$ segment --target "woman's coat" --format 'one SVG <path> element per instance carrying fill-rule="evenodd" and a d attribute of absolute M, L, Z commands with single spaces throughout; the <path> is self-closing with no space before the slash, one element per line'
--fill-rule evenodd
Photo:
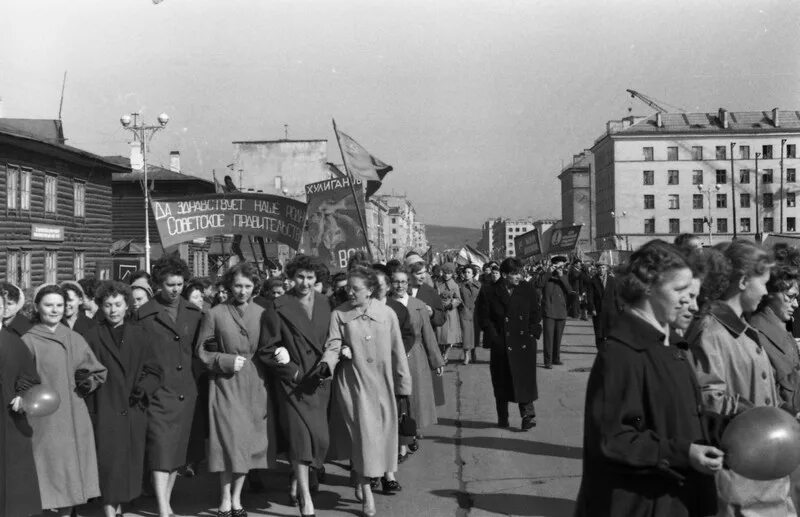
<path fill-rule="evenodd" d="M 192 360 L 202 315 L 200 309 L 179 298 L 177 320 L 173 321 L 166 308 L 154 297 L 137 311 L 137 320 L 144 328 L 154 347 L 160 365 L 164 374 L 162 385 L 153 396 L 148 407 L 147 457 L 148 469 L 171 472 L 185 465 L 197 394 L 197 389 L 192 370 Z"/>
<path fill-rule="evenodd" d="M 53 332 L 42 324 L 36 324 L 21 338 L 35 358 L 37 372 L 43 385 L 58 391 L 61 401 L 55 412 L 47 416 L 28 418 L 33 428 L 33 448 L 43 509 L 63 508 L 85 503 L 91 498 L 100 496 L 96 450 L 93 429 L 86 403 L 76 392 L 75 374 L 79 369 L 87 372 L 92 391 L 105 381 L 107 370 L 97 359 L 83 337 L 60 323 Z"/>
<path fill-rule="evenodd" d="M 147 422 L 147 409 L 131 402 L 131 396 L 135 388 L 143 390 L 148 401 L 161 385 L 163 373 L 150 340 L 141 326 L 129 320 L 124 322 L 121 343 L 117 344 L 112 336 L 109 322 L 105 320 L 89 329 L 86 336 L 87 342 L 97 358 L 108 370 L 105 383 L 88 398 L 94 428 L 101 495 L 106 504 L 129 502 L 141 494 L 144 469 Z"/>
<path fill-rule="evenodd" d="M 380 477 L 386 472 L 397 471 L 398 429 L 398 418 L 395 395 L 411 395 L 412 387 L 407 360 L 396 315 L 393 310 L 384 304 L 374 301 L 365 308 L 354 306 L 348 301 L 333 312 L 329 330 L 329 335 L 321 361 L 327 363 L 330 371 L 335 373 L 333 380 L 333 396 L 341 413 L 347 432 L 347 436 L 333 435 L 332 440 L 345 439 L 349 441 L 352 468 L 358 475 L 368 477 Z M 339 355 L 343 346 L 349 346 L 352 352 L 352 360 Z"/>
<path fill-rule="evenodd" d="M 414 334 L 414 343 L 407 355 L 408 365 L 412 383 L 412 393 L 410 399 L 410 412 L 420 429 L 437 422 L 437 414 L 431 372 L 445 364 L 436 339 L 425 304 L 414 297 L 408 297 L 407 307 Z"/>
<path fill-rule="evenodd" d="M 459 288 L 462 304 L 458 309 L 459 318 L 461 326 L 462 336 L 462 346 L 465 351 L 472 350 L 475 346 L 475 320 L 474 315 L 477 298 L 481 288 L 480 284 L 474 280 L 462 282 Z"/>
<path fill-rule="evenodd" d="M 331 320 L 331 309 L 326 297 L 315 293 L 311 320 L 297 298 L 290 294 L 282 296 L 268 303 L 262 318 L 259 358 L 266 366 L 271 374 L 278 379 L 277 388 L 278 415 L 283 435 L 288 439 L 288 460 L 310 464 L 318 468 L 322 466 L 329 448 L 328 407 L 330 400 L 330 382 L 319 382 L 317 367 L 325 347 Z M 280 364 L 275 361 L 274 353 L 281 346 L 288 351 L 290 359 L 288 364 Z"/>
<path fill-rule="evenodd" d="M 209 442 L 208 467 L 210 472 L 223 472 L 246 473 L 252 469 L 263 469 L 271 466 L 276 454 L 277 441 L 275 412 L 270 406 L 266 382 L 266 368 L 255 356 L 258 348 L 263 308 L 256 303 L 248 303 L 243 309 L 230 302 L 213 307 L 203 319 L 196 348 L 197 355 L 210 372 L 209 385 Z M 244 366 L 238 372 L 234 372 L 234 363 L 237 356 L 245 357 Z M 217 351 L 212 352 L 205 349 L 204 343 L 210 340 L 216 341 Z"/>
<path fill-rule="evenodd" d="M 33 431 L 25 414 L 12 411 L 9 406 L 14 398 L 21 395 L 32 386 L 40 383 L 32 354 L 16 334 L 4 328 L 0 331 L 0 405 L 3 409 L 3 414 L 0 418 L 0 516 L 26 516 L 41 513 L 41 499 L 32 446 Z"/>
<path fill-rule="evenodd" d="M 436 334 L 439 345 L 450 345 L 462 342 L 462 338 L 461 325 L 459 317 L 459 308 L 452 305 L 455 299 L 460 307 L 461 301 L 460 289 L 455 280 L 451 279 L 446 281 L 436 280 L 435 287 L 437 292 L 442 302 L 442 306 L 444 310 L 445 320 L 441 327 L 436 328 Z"/>

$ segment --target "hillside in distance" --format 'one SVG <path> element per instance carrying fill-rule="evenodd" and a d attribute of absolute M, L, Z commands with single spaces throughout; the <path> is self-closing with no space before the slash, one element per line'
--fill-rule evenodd
<path fill-rule="evenodd" d="M 437 252 L 446 249 L 460 248 L 465 244 L 469 244 L 474 247 L 476 246 L 481 237 L 481 229 L 426 224 L 426 234 L 429 242 Z"/>

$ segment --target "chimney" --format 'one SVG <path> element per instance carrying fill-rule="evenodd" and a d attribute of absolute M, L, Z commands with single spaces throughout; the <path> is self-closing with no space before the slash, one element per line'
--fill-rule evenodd
<path fill-rule="evenodd" d="M 171 171 L 181 173 L 180 158 L 180 151 L 171 151 L 170 154 L 169 168 Z"/>
<path fill-rule="evenodd" d="M 779 108 L 775 107 L 777 108 L 773 108 L 772 113 L 772 119 L 774 127 L 780 127 L 779 114 Z"/>
<path fill-rule="evenodd" d="M 656 127 L 661 128 L 663 127 L 663 123 L 662 114 L 661 112 L 657 112 L 656 115 Z"/>
<path fill-rule="evenodd" d="M 728 111 L 724 108 L 719 108 L 718 116 L 720 123 L 723 128 L 728 129 L 729 127 L 729 120 Z"/>

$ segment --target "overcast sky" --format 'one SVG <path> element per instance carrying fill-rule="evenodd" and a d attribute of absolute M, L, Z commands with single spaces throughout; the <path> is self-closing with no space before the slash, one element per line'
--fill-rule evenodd
<path fill-rule="evenodd" d="M 424 223 L 477 227 L 490 216 L 560 217 L 560 191 L 556 177 L 563 164 L 601 135 L 607 120 L 653 111 L 625 93 L 628 87 L 689 111 L 796 109 L 800 109 L 800 2 L 781 0 L 597 1 L 379 1 L 166 0 L 156 6 L 149 0 L 25 0 L 0 3 L 0 91 L 6 117 L 56 118 L 63 71 L 68 70 L 63 119 L 69 144 L 101 154 L 128 154 L 128 134 L 119 127 L 119 115 L 142 109 L 147 122 L 166 111 L 172 122 L 152 140 L 152 162 L 167 163 L 169 150 L 181 150 L 183 170 L 205 177 L 233 162 L 233 140 L 282 139 L 284 123 L 293 139 L 329 138 L 329 160 L 340 162 L 330 120 L 395 169 L 385 180 L 383 191 L 407 192 Z"/>

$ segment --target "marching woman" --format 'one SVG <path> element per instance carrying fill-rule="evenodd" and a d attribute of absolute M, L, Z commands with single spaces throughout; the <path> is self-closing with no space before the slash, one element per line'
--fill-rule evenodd
<path fill-rule="evenodd" d="M 5 296 L 5 308 L 2 314 L 2 327 L 20 337 L 26 333 L 33 325 L 26 315 L 21 311 L 25 303 L 25 296 L 21 289 L 15 285 L 8 282 L 0 281 L 0 291 L 7 293 Z"/>
<path fill-rule="evenodd" d="M 330 399 L 330 383 L 320 381 L 318 366 L 328 335 L 331 317 L 329 299 L 313 290 L 320 266 L 317 259 L 304 255 L 297 255 L 286 267 L 286 277 L 294 280 L 293 288 L 284 295 L 269 302 L 262 320 L 259 357 L 278 380 L 277 398 L 279 421 L 283 434 L 288 440 L 288 457 L 294 474 L 290 495 L 291 503 L 299 502 L 301 515 L 314 515 L 314 506 L 311 498 L 310 469 L 322 469 L 329 448 L 328 407 Z"/>
<path fill-rule="evenodd" d="M 0 515 L 22 517 L 40 513 L 42 506 L 32 447 L 32 437 L 33 431 L 25 415 L 20 396 L 32 386 L 40 383 L 32 354 L 17 335 L 3 327 L 0 331 L 0 404 L 5 410 L 0 420 Z M 0 315 L 4 309 L 7 292 L 0 288 Z"/>
<path fill-rule="evenodd" d="M 88 317 L 81 308 L 85 296 L 82 289 L 78 283 L 67 281 L 60 284 L 66 296 L 62 323 L 82 336 L 86 339 L 89 330 L 97 324 L 97 321 Z"/>
<path fill-rule="evenodd" d="M 397 317 L 392 309 L 372 298 L 377 282 L 375 271 L 362 267 L 354 267 L 348 274 L 348 292 L 351 300 L 335 310 L 331 317 L 328 340 L 322 358 L 321 377 L 327 378 L 335 374 L 333 381 L 333 395 L 342 413 L 348 436 L 335 436 L 331 439 L 345 438 L 350 444 L 352 469 L 360 478 L 357 490 L 363 497 L 363 515 L 375 515 L 375 505 L 369 480 L 397 470 L 398 418 L 395 395 L 406 396 L 411 394 L 411 380 Z"/>
<path fill-rule="evenodd" d="M 436 329 L 437 340 L 442 351 L 443 359 L 447 362 L 448 353 L 454 345 L 462 343 L 462 336 L 461 325 L 459 317 L 459 308 L 462 302 L 459 286 L 454 279 L 455 267 L 453 263 L 444 263 L 441 268 L 441 277 L 435 280 L 435 288 L 439 296 L 442 301 L 442 305 L 445 312 L 445 319 L 444 324 Z M 467 353 L 465 350 L 465 358 Z"/>
<path fill-rule="evenodd" d="M 481 286 L 477 279 L 477 276 L 480 270 L 477 265 L 469 264 L 463 268 L 463 281 L 459 286 L 462 303 L 458 310 L 462 334 L 462 344 L 464 352 L 464 356 L 463 363 L 466 365 L 475 360 L 475 342 L 477 334 L 476 329 L 477 325 L 475 315 L 476 302 Z"/>
<path fill-rule="evenodd" d="M 137 319 L 144 329 L 155 350 L 159 364 L 164 372 L 162 385 L 151 397 L 148 407 L 148 425 L 146 451 L 148 470 L 152 470 L 153 484 L 159 506 L 159 517 L 169 517 L 173 512 L 170 501 L 178 469 L 186 464 L 188 444 L 195 406 L 197 391 L 192 371 L 193 351 L 202 315 L 200 309 L 181 298 L 182 287 L 190 274 L 188 266 L 183 260 L 174 256 L 163 256 L 153 264 L 153 278 L 159 289 L 158 294 L 138 310 Z"/>
<path fill-rule="evenodd" d="M 104 319 L 88 331 L 86 338 L 95 355 L 108 369 L 105 383 L 93 395 L 92 412 L 103 506 L 106 517 L 114 517 L 122 514 L 121 505 L 141 495 L 144 468 L 147 421 L 147 407 L 151 398 L 160 385 L 163 374 L 150 339 L 141 326 L 127 318 L 131 301 L 131 288 L 126 284 L 111 281 L 101 283 L 95 293 L 97 303 Z"/>
<path fill-rule="evenodd" d="M 414 335 L 414 341 L 410 350 L 407 354 L 407 360 L 413 389 L 410 398 L 410 413 L 416 422 L 419 431 L 437 421 L 437 414 L 431 372 L 435 372 L 436 376 L 441 376 L 445 362 L 440 352 L 425 304 L 417 298 L 409 296 L 407 291 L 409 274 L 407 268 L 400 266 L 393 271 L 391 276 L 392 292 L 393 299 L 401 303 L 407 308 Z M 405 461 L 407 452 L 405 445 L 401 445 L 399 461 Z"/>
<path fill-rule="evenodd" d="M 708 445 L 709 438 L 703 418 L 698 409 L 701 400 L 693 369 L 682 350 L 669 344 L 670 326 L 680 326 L 691 305 L 690 297 L 693 275 L 684 258 L 674 247 L 657 239 L 646 244 L 632 255 L 620 282 L 620 292 L 628 305 L 613 325 L 605 345 L 598 353 L 589 376 L 586 396 L 583 457 L 583 475 L 576 511 L 578 517 L 650 516 L 655 517 L 705 517 L 716 513 L 716 497 L 713 474 L 722 468 L 723 452 Z"/>
<path fill-rule="evenodd" d="M 107 370 L 97 359 L 84 338 L 61 323 L 64 311 L 65 295 L 62 289 L 54 284 L 40 287 L 34 298 L 36 313 L 34 326 L 21 338 L 35 358 L 37 372 L 43 384 L 58 392 L 61 401 L 56 411 L 50 415 L 29 418 L 33 429 L 33 449 L 41 496 L 42 509 L 55 510 L 57 516 L 69 516 L 72 508 L 100 495 L 94 434 L 88 410 L 84 399 L 105 381 Z"/>
<path fill-rule="evenodd" d="M 724 272 L 708 271 L 706 279 L 716 279 L 716 291 L 705 289 L 710 294 L 705 314 L 690 327 L 686 335 L 702 394 L 702 402 L 707 409 L 730 417 L 752 407 L 782 405 L 772 367 L 757 330 L 750 326 L 745 319 L 745 315 L 756 311 L 768 291 L 767 286 L 773 264 L 772 257 L 757 245 L 744 241 L 734 241 L 719 248 L 725 260 L 721 262 Z M 761 517 L 784 517 L 797 515 L 791 498 L 789 477 L 768 481 L 753 481 L 727 469 L 716 474 L 720 516 L 757 515 Z"/>
<path fill-rule="evenodd" d="M 245 261 L 227 270 L 223 277 L 223 284 L 230 295 L 228 301 L 212 308 L 203 320 L 195 349 L 197 355 L 210 372 L 209 387 L 209 449 L 208 464 L 209 472 L 220 472 L 221 499 L 217 515 L 221 517 L 244 517 L 248 514 L 241 505 L 241 493 L 246 474 L 252 469 L 262 469 L 272 466 L 275 455 L 276 440 L 274 411 L 270 408 L 264 365 L 254 359 L 258 346 L 263 308 L 252 302 L 255 287 L 259 280 L 258 269 Z M 204 346 L 207 341 L 216 342 L 216 351 L 208 351 Z"/>

